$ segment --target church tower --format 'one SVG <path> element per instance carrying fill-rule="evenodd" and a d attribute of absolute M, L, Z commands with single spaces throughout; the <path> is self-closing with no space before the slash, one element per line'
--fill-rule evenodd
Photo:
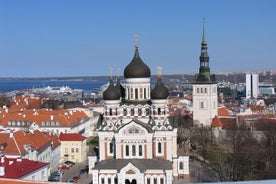
<path fill-rule="evenodd" d="M 199 58 L 200 59 L 200 63 L 199 72 L 196 76 L 195 82 L 193 84 L 193 120 L 195 124 L 200 124 L 204 126 L 210 126 L 213 118 L 217 115 L 217 84 L 215 74 L 211 74 L 210 72 L 209 61 L 209 57 L 207 51 L 207 44 L 205 32 L 205 23 L 203 23 L 203 30 L 201 46 L 201 54 Z"/>

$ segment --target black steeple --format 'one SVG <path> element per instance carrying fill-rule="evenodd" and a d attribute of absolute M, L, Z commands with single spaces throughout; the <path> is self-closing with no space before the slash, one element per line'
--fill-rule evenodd
<path fill-rule="evenodd" d="M 207 44 L 205 30 L 205 21 L 204 19 L 203 26 L 203 30 L 201 46 L 201 54 L 199 58 L 200 60 L 200 64 L 199 73 L 196 77 L 196 83 L 216 83 L 215 73 L 211 75 L 210 71 L 209 62 L 209 58 L 207 50 Z"/>

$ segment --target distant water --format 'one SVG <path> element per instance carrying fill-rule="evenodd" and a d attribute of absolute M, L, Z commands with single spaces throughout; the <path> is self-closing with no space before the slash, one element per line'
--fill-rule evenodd
<path fill-rule="evenodd" d="M 24 79 L 0 79 L 0 91 L 3 92 L 9 92 L 17 90 L 23 90 L 35 88 L 41 88 L 49 86 L 54 87 L 68 86 L 72 89 L 80 89 L 84 90 L 85 93 L 98 93 L 101 87 L 102 86 L 108 82 L 108 80 L 59 80 L 39 79 L 34 79 L 36 80 L 30 79 L 26 79 L 22 78 Z"/>

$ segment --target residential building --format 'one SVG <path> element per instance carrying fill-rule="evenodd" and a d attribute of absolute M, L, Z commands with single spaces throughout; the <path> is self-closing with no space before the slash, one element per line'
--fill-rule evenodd
<path fill-rule="evenodd" d="M 31 160 L 50 163 L 51 159 L 51 151 L 52 141 L 42 133 L 38 130 L 30 131 L 16 130 L 18 131 L 7 130 L 9 131 L 0 131 L 0 139 L 1 143 L 5 143 L 6 145 L 5 149 L 1 152 L 8 158 L 23 158 Z"/>
<path fill-rule="evenodd" d="M 197 74 L 195 82 L 193 84 L 193 120 L 195 124 L 199 124 L 205 126 L 210 126 L 212 122 L 212 119 L 217 115 L 218 97 L 217 88 L 217 84 L 215 75 L 210 73 L 209 60 L 209 58 L 207 50 L 207 43 L 205 33 L 205 28 L 203 24 L 203 34 L 202 38 L 201 47 L 200 64 L 199 73 Z"/>
<path fill-rule="evenodd" d="M 76 133 L 69 133 L 63 134 L 65 133 L 61 133 L 59 138 L 61 145 L 61 162 L 69 161 L 76 162 L 81 162 L 87 160 L 86 137 Z"/>
<path fill-rule="evenodd" d="M 0 179 L 3 178 L 15 179 L 24 180 L 41 181 L 48 181 L 49 165 L 49 163 L 35 161 L 27 159 L 15 158 L 7 158 L 2 155 L 0 159 Z M 0 182 L 1 184 L 1 179 Z"/>
<path fill-rule="evenodd" d="M 50 110 L 40 109 L 26 110 L 11 112 L 7 109 L 3 109 L 0 114 L 2 120 L 0 125 L 6 128 L 20 130 L 29 130 L 27 129 L 39 130 L 43 132 L 49 132 L 57 134 L 71 132 L 85 134 L 86 128 L 90 126 L 90 117 L 88 117 L 84 111 L 75 109 L 69 110 Z"/>

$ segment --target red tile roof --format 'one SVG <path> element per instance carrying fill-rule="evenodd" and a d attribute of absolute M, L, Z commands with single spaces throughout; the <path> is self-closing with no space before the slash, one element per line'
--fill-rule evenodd
<path fill-rule="evenodd" d="M 2 162 L 2 158 L 0 158 L 0 166 L 5 167 L 5 173 L 2 177 L 1 175 L 0 178 L 14 178 L 19 179 L 35 171 L 44 167 L 46 167 L 50 164 L 48 163 L 34 161 L 26 159 L 20 159 L 8 158 L 4 158 L 4 162 Z M 47 173 L 44 174 L 47 175 Z"/>
<path fill-rule="evenodd" d="M 212 127 L 223 127 L 223 125 L 219 118 L 216 116 L 215 116 L 212 121 L 211 126 Z"/>
<path fill-rule="evenodd" d="M 62 141 L 82 141 L 86 139 L 87 138 L 79 134 L 75 133 L 65 133 L 67 134 L 61 133 L 59 138 L 61 142 Z"/>
<path fill-rule="evenodd" d="M 59 144 L 61 144 L 59 139 L 57 135 L 52 133 L 44 132 L 43 133 L 44 135 L 49 138 L 52 142 L 52 148 L 51 146 L 52 150 L 53 150 L 59 146 L 61 145 Z"/>
<path fill-rule="evenodd" d="M 227 108 L 224 106 L 222 107 L 218 107 L 218 116 L 230 116 L 230 115 Z"/>
<path fill-rule="evenodd" d="M 36 149 L 39 153 L 47 147 L 51 145 L 51 139 L 50 139 L 41 133 L 40 131 L 36 130 L 32 132 L 25 132 L 21 130 L 18 131 L 12 132 L 0 132 L 0 139 L 1 143 L 7 143 L 7 145 L 3 152 L 4 154 L 9 155 L 22 155 L 26 153 L 26 151 L 24 147 L 25 145 L 29 145 L 31 148 Z"/>
<path fill-rule="evenodd" d="M 59 126 L 64 127 L 70 127 L 81 122 L 82 120 L 86 120 L 90 118 L 85 114 L 85 112 L 78 110 L 44 110 L 40 109 L 38 110 L 24 110 L 20 112 L 11 112 L 4 114 L 4 111 L 3 113 L 3 117 L 1 123 L 2 127 L 19 127 L 16 123 L 21 122 L 20 126 L 25 126 L 29 127 L 31 124 L 35 122 L 38 126 L 43 127 L 49 127 L 56 126 L 56 124 L 51 124 L 54 122 L 59 122 Z"/>

